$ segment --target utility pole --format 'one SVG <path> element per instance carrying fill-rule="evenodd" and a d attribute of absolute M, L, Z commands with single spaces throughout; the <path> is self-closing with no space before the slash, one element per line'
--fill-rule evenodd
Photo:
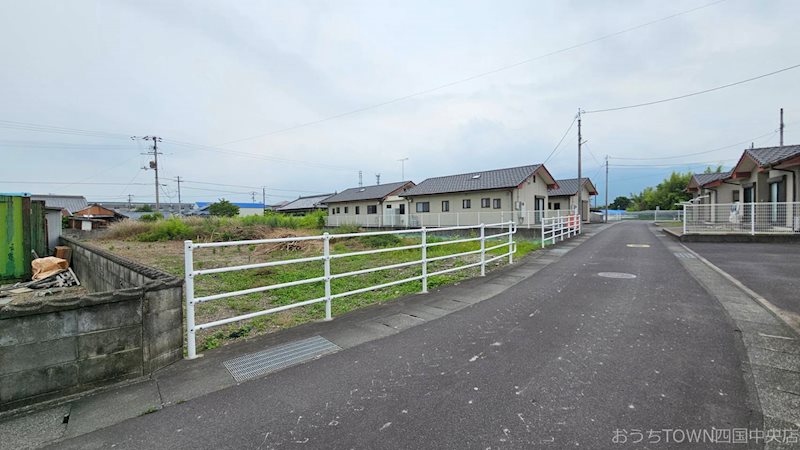
<path fill-rule="evenodd" d="M 133 195 L 132 194 L 128 194 L 128 206 L 129 210 L 132 210 L 132 199 Z"/>
<path fill-rule="evenodd" d="M 155 190 L 156 212 L 160 212 L 160 202 L 158 168 L 158 154 L 157 143 L 162 141 L 162 138 L 157 136 L 148 136 L 140 137 L 134 136 L 130 139 L 139 139 L 149 141 L 153 141 L 153 148 L 152 152 L 143 153 L 143 155 L 152 155 L 154 160 L 149 162 L 149 169 L 154 170 L 155 176 Z M 148 166 L 143 168 L 147 170 Z"/>
<path fill-rule="evenodd" d="M 182 211 L 181 194 L 181 190 L 180 186 L 181 180 L 180 176 L 177 176 L 176 179 L 177 183 L 178 201 L 178 215 L 182 217 Z"/>
<path fill-rule="evenodd" d="M 251 202 L 254 203 L 256 202 L 255 198 L 256 194 L 255 190 L 250 193 L 251 197 Z"/>
<path fill-rule="evenodd" d="M 397 160 L 401 162 L 401 181 L 405 181 L 404 169 L 404 165 L 405 161 L 409 160 L 408 156 Z"/>
<path fill-rule="evenodd" d="M 266 213 L 267 208 L 266 203 L 266 190 L 265 186 L 262 186 L 262 201 L 263 213 Z"/>
<path fill-rule="evenodd" d="M 380 180 L 381 174 L 379 173 L 375 175 L 376 177 L 376 184 L 379 185 L 380 185 Z"/>
<path fill-rule="evenodd" d="M 608 183 L 609 163 L 609 159 L 607 154 L 605 160 L 605 206 L 604 223 L 608 223 L 608 208 L 609 210 L 608 196 L 609 188 Z"/>
<path fill-rule="evenodd" d="M 359 179 L 358 183 L 359 187 L 363 187 L 363 172 L 360 170 L 359 169 L 358 175 Z"/>
<path fill-rule="evenodd" d="M 582 185 L 581 181 L 582 173 L 582 146 L 581 123 L 581 111 L 579 107 L 577 115 L 578 135 L 578 189 L 577 196 L 578 212 L 579 220 L 582 220 Z"/>
<path fill-rule="evenodd" d="M 780 147 L 784 147 L 784 130 L 785 124 L 784 126 L 783 112 L 783 108 L 780 108 L 780 128 L 779 126 L 780 134 Z"/>

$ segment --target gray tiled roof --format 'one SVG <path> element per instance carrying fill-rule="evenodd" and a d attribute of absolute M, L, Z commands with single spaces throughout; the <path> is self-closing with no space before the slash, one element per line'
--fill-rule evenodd
<path fill-rule="evenodd" d="M 407 181 L 396 182 L 378 185 L 350 188 L 345 190 L 326 199 L 326 203 L 345 202 L 382 199 L 407 184 L 413 182 Z"/>
<path fill-rule="evenodd" d="M 65 209 L 70 214 L 85 208 L 89 206 L 88 205 L 86 198 L 82 196 L 60 195 L 47 195 L 35 194 L 31 196 L 31 200 L 44 201 L 46 207 L 51 207 Z"/>
<path fill-rule="evenodd" d="M 323 202 L 325 200 L 333 194 L 327 193 L 329 194 L 319 194 L 317 195 L 300 197 L 295 200 L 290 202 L 283 206 L 276 209 L 279 212 L 288 212 L 300 210 L 307 210 L 324 207 Z"/>
<path fill-rule="evenodd" d="M 425 195 L 458 192 L 513 188 L 519 185 L 540 168 L 541 164 L 475 172 L 439 177 L 429 178 L 400 194 L 405 197 L 419 195 Z"/>
<path fill-rule="evenodd" d="M 720 180 L 730 178 L 731 174 L 730 170 L 725 172 L 717 173 L 697 173 L 693 174 L 693 176 L 697 182 L 699 186 L 703 186 L 709 183 Z"/>
<path fill-rule="evenodd" d="M 554 189 L 548 189 L 548 196 L 567 196 L 576 195 L 578 191 L 578 186 L 579 186 L 577 177 L 570 179 L 564 179 L 556 180 L 557 185 L 558 183 L 558 188 Z M 589 183 L 591 184 L 590 178 L 582 178 L 583 184 Z"/>
<path fill-rule="evenodd" d="M 786 145 L 788 146 L 776 147 L 769 147 L 744 150 L 749 155 L 758 162 L 759 165 L 764 166 L 774 164 L 793 157 L 800 155 L 800 145 Z"/>

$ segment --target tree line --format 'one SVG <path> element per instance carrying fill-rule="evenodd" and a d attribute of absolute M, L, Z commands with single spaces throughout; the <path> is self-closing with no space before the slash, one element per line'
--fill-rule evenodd
<path fill-rule="evenodd" d="M 654 210 L 657 208 L 663 210 L 669 210 L 680 209 L 680 203 L 691 199 L 691 195 L 687 190 L 687 188 L 692 176 L 691 172 L 683 173 L 674 171 L 660 183 L 654 187 L 650 186 L 645 188 L 639 193 L 632 193 L 628 196 L 619 196 L 615 198 L 613 202 L 609 204 L 609 209 L 630 210 L 635 211 Z M 704 173 L 722 173 L 722 165 L 715 168 L 709 167 L 705 169 Z"/>

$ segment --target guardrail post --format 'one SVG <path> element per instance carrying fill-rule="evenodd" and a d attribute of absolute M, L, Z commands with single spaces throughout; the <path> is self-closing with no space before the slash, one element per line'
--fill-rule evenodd
<path fill-rule="evenodd" d="M 508 239 L 509 257 L 509 264 L 513 264 L 513 222 L 509 222 L 509 235 Z"/>
<path fill-rule="evenodd" d="M 545 222 L 546 221 L 542 220 L 541 225 L 541 246 L 543 249 L 546 245 L 545 234 Z"/>
<path fill-rule="evenodd" d="M 188 359 L 193 359 L 197 358 L 196 349 L 196 341 L 194 303 L 194 286 L 193 263 L 193 249 L 191 240 L 184 241 L 185 247 L 185 265 L 184 269 L 185 273 L 186 318 L 187 336 L 187 354 Z"/>
<path fill-rule="evenodd" d="M 757 204 L 754 202 L 752 203 L 751 204 L 751 235 L 755 235 L 755 224 L 756 208 Z"/>
<path fill-rule="evenodd" d="M 687 232 L 687 205 L 685 204 L 683 204 L 683 234 L 686 234 Z"/>
<path fill-rule="evenodd" d="M 326 231 L 323 235 L 324 279 L 325 277 L 325 320 L 328 321 L 332 320 L 331 309 L 331 277 L 330 260 L 331 262 L 330 253 L 330 234 Z"/>
<path fill-rule="evenodd" d="M 427 276 L 427 231 L 425 227 L 421 227 L 421 251 L 422 273 L 422 293 L 428 293 Z"/>
<path fill-rule="evenodd" d="M 485 276 L 485 224 L 481 223 L 480 228 L 480 246 L 481 276 Z"/>

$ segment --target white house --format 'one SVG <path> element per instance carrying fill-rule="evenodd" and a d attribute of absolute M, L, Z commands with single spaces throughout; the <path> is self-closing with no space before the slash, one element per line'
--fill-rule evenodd
<path fill-rule="evenodd" d="M 548 188 L 557 187 L 556 181 L 542 163 L 531 165 L 429 178 L 399 194 L 409 201 L 410 209 L 409 226 L 441 226 L 489 224 L 512 221 L 524 226 L 530 226 L 540 222 L 546 211 Z"/>
<path fill-rule="evenodd" d="M 411 180 L 377 185 L 350 188 L 329 197 L 325 200 L 328 210 L 327 225 L 336 226 L 347 224 L 376 227 L 403 227 L 407 225 L 407 200 L 399 196 L 405 189 L 415 186 Z"/>

